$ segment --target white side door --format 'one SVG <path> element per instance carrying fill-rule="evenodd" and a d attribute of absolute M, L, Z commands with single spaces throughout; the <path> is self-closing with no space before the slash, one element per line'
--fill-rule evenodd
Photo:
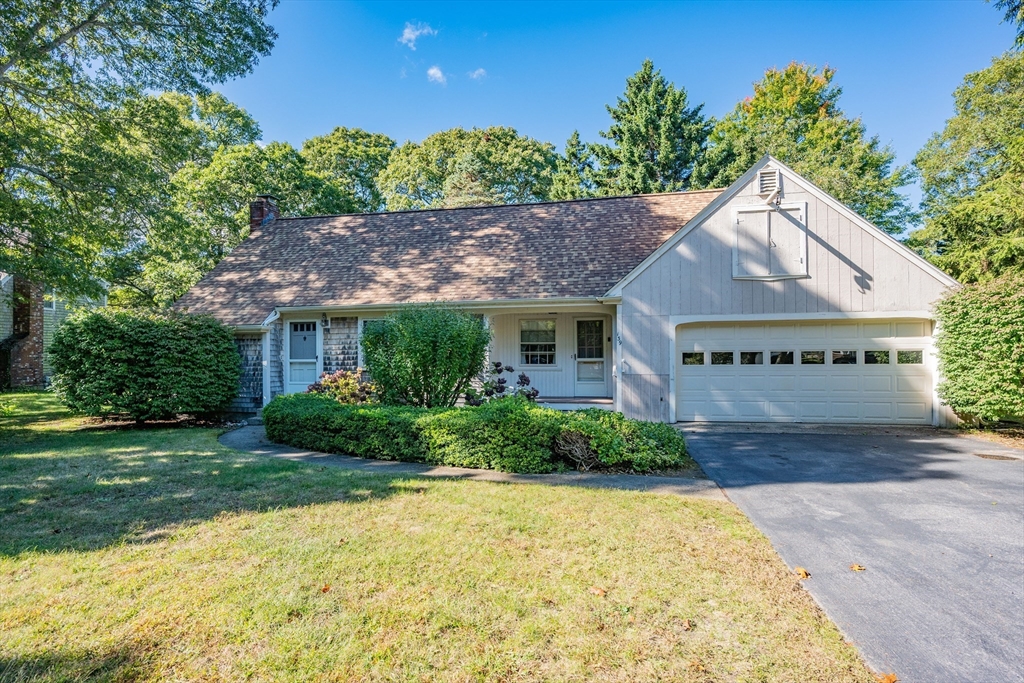
<path fill-rule="evenodd" d="M 607 351 L 607 322 L 602 318 L 596 319 L 576 319 L 574 324 L 575 332 L 575 344 L 572 367 L 575 374 L 575 397 L 609 397 L 607 385 L 608 366 Z"/>
<path fill-rule="evenodd" d="M 288 360 L 287 364 L 288 376 L 286 393 L 298 393 L 306 391 L 309 385 L 316 382 L 318 374 L 318 334 L 317 323 L 313 321 L 293 321 L 288 323 L 287 352 Z"/>

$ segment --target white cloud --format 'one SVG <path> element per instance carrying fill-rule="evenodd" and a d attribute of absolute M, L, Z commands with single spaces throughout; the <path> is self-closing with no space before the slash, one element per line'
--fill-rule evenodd
<path fill-rule="evenodd" d="M 427 76 L 429 81 L 439 83 L 443 85 L 446 84 L 447 78 L 446 76 L 438 66 L 434 65 L 427 70 Z"/>
<path fill-rule="evenodd" d="M 415 43 L 420 36 L 429 36 L 436 35 L 437 31 L 433 29 L 427 24 L 414 24 L 407 22 L 400 38 L 399 42 L 407 46 L 412 50 L 416 49 Z"/>
<path fill-rule="evenodd" d="M 482 68 L 477 69 L 467 74 L 471 79 L 478 80 L 484 79 L 487 75 L 486 70 Z"/>

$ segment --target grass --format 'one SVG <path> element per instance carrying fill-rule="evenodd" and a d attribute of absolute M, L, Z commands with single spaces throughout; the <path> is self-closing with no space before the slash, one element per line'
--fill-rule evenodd
<path fill-rule="evenodd" d="M 732 504 L 635 492 L 373 476 L 259 458 L 221 447 L 212 429 L 99 430 L 66 414 L 45 394 L 7 394 L 17 407 L 0 432 L 0 681 L 264 680 L 387 681 L 673 680 L 678 681 L 871 681 L 871 673 L 791 575 L 765 539 Z"/>

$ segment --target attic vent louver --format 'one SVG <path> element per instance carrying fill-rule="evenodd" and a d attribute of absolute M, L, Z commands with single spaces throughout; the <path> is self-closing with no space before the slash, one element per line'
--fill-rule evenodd
<path fill-rule="evenodd" d="M 773 195 L 779 192 L 780 188 L 780 175 L 778 170 L 774 169 L 765 169 L 758 172 L 758 194 L 763 197 Z"/>

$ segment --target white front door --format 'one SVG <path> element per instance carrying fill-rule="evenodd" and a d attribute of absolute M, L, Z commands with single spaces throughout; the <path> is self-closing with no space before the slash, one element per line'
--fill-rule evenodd
<path fill-rule="evenodd" d="M 317 322 L 289 322 L 288 353 L 288 380 L 287 393 L 297 393 L 306 391 L 309 385 L 316 382 L 318 362 Z"/>
<path fill-rule="evenodd" d="M 575 319 L 575 351 L 573 355 L 573 370 L 575 374 L 575 395 L 581 397 L 605 397 L 609 395 L 607 388 L 606 324 L 604 319 Z"/>
<path fill-rule="evenodd" d="M 932 417 L 932 372 L 927 362 L 932 343 L 930 322 L 919 320 L 848 320 L 832 322 L 765 323 L 735 323 L 680 326 L 677 331 L 676 372 L 677 419 L 681 421 L 758 421 L 839 422 L 931 424 Z"/>

